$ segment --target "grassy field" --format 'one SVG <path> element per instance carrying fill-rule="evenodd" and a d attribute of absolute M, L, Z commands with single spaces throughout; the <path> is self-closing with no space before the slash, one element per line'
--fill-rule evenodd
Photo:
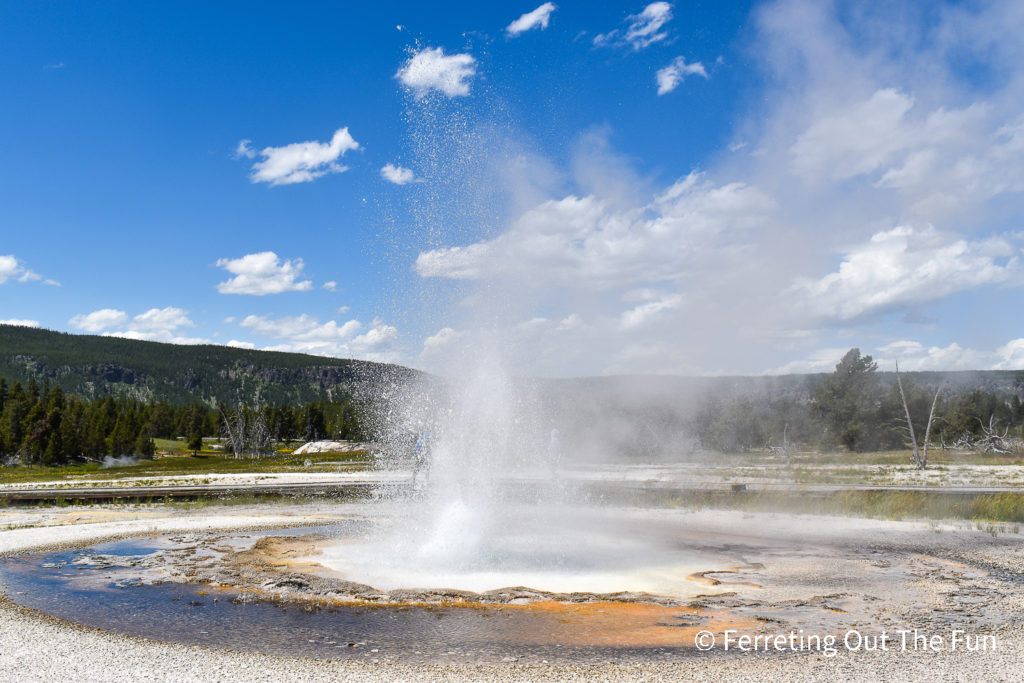
<path fill-rule="evenodd" d="M 893 520 L 914 519 L 956 519 L 976 521 L 1024 523 L 1024 494 L 1008 493 L 981 495 L 954 501 L 943 497 L 940 492 L 898 491 L 844 491 L 825 497 L 811 497 L 794 493 L 780 492 L 754 493 L 734 498 L 728 507 L 733 509 L 813 514 L 832 514 Z M 722 507 L 722 501 L 698 500 L 679 501 L 682 506 L 710 507 Z"/>
<path fill-rule="evenodd" d="M 1024 487 L 1024 457 L 1020 454 L 987 454 L 959 451 L 937 450 L 929 452 L 929 466 L 921 471 L 911 464 L 909 451 L 862 453 L 828 453 L 805 451 L 791 453 L 789 457 L 775 453 L 761 452 L 702 456 L 689 470 L 706 482 L 737 483 L 813 484 L 828 485 L 953 487 L 958 486 L 999 487 Z"/>
<path fill-rule="evenodd" d="M 861 453 L 847 452 L 824 452 L 812 450 L 792 451 L 789 458 L 792 466 L 808 466 L 812 467 L 821 465 L 848 466 L 879 465 L 902 466 L 911 467 L 911 454 L 909 450 L 886 451 Z M 971 451 L 928 449 L 929 468 L 953 465 L 1024 465 L 1024 453 L 1016 454 L 1004 454 L 982 453 Z M 721 460 L 729 460 L 735 463 L 745 462 L 750 464 L 783 465 L 788 461 L 785 456 L 765 451 L 752 451 L 748 453 L 723 455 Z"/>
<path fill-rule="evenodd" d="M 209 473 L 269 473 L 292 472 L 337 472 L 339 467 L 349 470 L 365 469 L 371 464 L 370 456 L 364 452 L 337 454 L 324 453 L 295 455 L 288 453 L 279 453 L 254 459 L 246 458 L 237 459 L 218 452 L 201 452 L 195 456 L 185 449 L 174 454 L 159 456 L 152 460 L 139 460 L 136 464 L 104 468 L 98 463 L 88 463 L 61 467 L 23 466 L 8 468 L 0 468 L 0 485 L 37 481 L 87 479 L 116 479 L 128 477 L 157 476 L 185 476 Z"/>

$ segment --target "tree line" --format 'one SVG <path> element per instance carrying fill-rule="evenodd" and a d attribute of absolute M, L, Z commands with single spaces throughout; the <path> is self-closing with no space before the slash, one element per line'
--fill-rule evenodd
<path fill-rule="evenodd" d="M 288 403 L 294 406 L 320 401 L 337 401 L 362 396 L 373 396 L 378 386 L 398 385 L 418 379 L 421 373 L 398 366 L 364 361 L 207 345 L 179 345 L 112 337 L 61 333 L 48 330 L 0 324 L 0 376 L 26 385 L 30 379 L 61 385 L 66 393 L 95 399 L 108 395 L 189 405 L 196 401 L 210 405 L 228 405 L 240 401 L 252 403 L 257 396 L 260 404 Z"/>
<path fill-rule="evenodd" d="M 353 401 L 310 402 L 297 407 L 286 404 L 211 406 L 197 402 L 190 405 L 175 405 L 162 401 L 151 401 L 109 396 L 92 400 L 65 393 L 59 385 L 41 384 L 33 378 L 24 385 L 17 381 L 10 385 L 0 377 L 0 460 L 28 464 L 57 465 L 85 461 L 100 461 L 107 456 L 153 457 L 156 449 L 154 439 L 186 438 L 190 450 L 201 450 L 203 437 L 218 437 L 228 440 L 236 454 L 267 452 L 275 442 L 322 439 L 365 440 L 365 435 L 360 411 Z M 258 436 L 261 441 L 256 445 L 253 440 Z"/>
<path fill-rule="evenodd" d="M 723 399 L 709 398 L 694 417 L 691 428 L 703 448 L 725 452 L 740 452 L 756 449 L 801 445 L 830 450 L 845 449 L 856 452 L 911 448 L 908 412 L 917 438 L 928 433 L 933 446 L 985 447 L 986 443 L 998 452 L 1000 438 L 1004 443 L 1024 438 L 1024 403 L 1018 393 L 1007 391 L 994 392 L 976 389 L 954 391 L 941 385 L 923 387 L 904 375 L 902 381 L 905 407 L 897 379 L 883 379 L 873 358 L 854 348 L 849 350 L 831 373 L 809 390 L 806 398 L 787 397 L 755 399 L 745 396 Z M 933 424 L 927 429 L 933 403 L 935 407 Z"/>

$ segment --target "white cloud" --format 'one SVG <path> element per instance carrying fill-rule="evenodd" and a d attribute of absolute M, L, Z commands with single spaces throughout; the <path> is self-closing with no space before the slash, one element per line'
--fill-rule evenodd
<path fill-rule="evenodd" d="M 631 330 L 639 327 L 658 317 L 663 311 L 675 309 L 679 307 L 684 297 L 680 294 L 674 294 L 641 304 L 633 308 L 623 312 L 620 317 L 620 327 L 624 330 Z"/>
<path fill-rule="evenodd" d="M 432 90 L 441 92 L 449 97 L 466 96 L 470 93 L 469 82 L 476 73 L 476 60 L 469 54 L 444 55 L 443 48 L 424 48 L 415 53 L 399 70 L 395 76 L 403 85 L 412 90 L 417 100 L 421 99 Z"/>
<path fill-rule="evenodd" d="M 464 334 L 449 327 L 444 327 L 435 334 L 426 338 L 423 345 L 424 352 L 432 351 L 447 346 L 462 337 Z"/>
<path fill-rule="evenodd" d="M 71 327 L 88 332 L 99 332 L 112 327 L 121 325 L 129 319 L 126 312 L 114 309 L 101 309 L 87 314 L 80 314 L 75 316 L 68 321 Z"/>
<path fill-rule="evenodd" d="M 593 41 L 595 46 L 618 45 L 627 45 L 638 51 L 668 38 L 668 32 L 661 30 L 672 17 L 672 4 L 660 1 L 649 4 L 639 14 L 627 16 L 627 26 L 624 31 L 616 29 L 608 33 L 596 35 Z"/>
<path fill-rule="evenodd" d="M 878 348 L 872 356 L 882 370 L 894 369 L 897 362 L 902 370 L 910 371 L 927 370 L 970 370 L 993 369 L 992 365 L 998 362 L 994 353 L 978 351 L 963 347 L 954 342 L 945 347 L 934 346 L 928 347 L 914 341 L 897 341 Z"/>
<path fill-rule="evenodd" d="M 293 291 L 307 291 L 312 289 L 313 285 L 311 280 L 297 280 L 301 277 L 304 264 L 301 258 L 282 261 L 275 252 L 269 251 L 253 254 L 249 254 L 237 259 L 220 258 L 215 264 L 236 276 L 217 285 L 218 291 L 223 294 L 265 295 Z"/>
<path fill-rule="evenodd" d="M 880 371 L 893 372 L 897 362 L 901 371 L 1024 370 L 1024 338 L 1019 338 L 993 349 L 974 349 L 952 342 L 945 346 L 933 345 L 929 346 L 913 340 L 898 340 L 873 348 L 862 349 L 878 364 Z M 805 358 L 793 361 L 772 370 L 765 374 L 820 373 L 831 373 L 849 348 L 826 348 L 815 350 Z"/>
<path fill-rule="evenodd" d="M 546 29 L 548 26 L 551 14 L 556 10 L 556 5 L 551 2 L 546 2 L 535 9 L 522 15 L 506 27 L 507 34 L 511 37 L 517 36 L 524 32 L 537 28 Z"/>
<path fill-rule="evenodd" d="M 129 330 L 144 335 L 165 336 L 172 335 L 181 327 L 194 327 L 195 323 L 187 317 L 187 311 L 174 307 L 168 307 L 161 309 L 153 308 L 134 317 L 129 326 Z"/>
<path fill-rule="evenodd" d="M 310 141 L 295 143 L 279 147 L 266 147 L 261 150 L 256 150 L 249 147 L 249 140 L 242 140 L 236 150 L 236 158 L 244 157 L 248 158 L 263 157 L 261 161 L 254 163 L 249 177 L 252 183 L 267 182 L 273 186 L 309 182 L 330 173 L 340 173 L 346 171 L 348 167 L 338 164 L 337 160 L 347 152 L 359 149 L 359 145 L 350 134 L 348 127 L 337 129 L 329 142 Z"/>
<path fill-rule="evenodd" d="M 798 176 L 804 194 L 857 198 L 858 204 L 889 212 L 890 219 L 937 222 L 975 216 L 992 197 L 1024 193 L 1024 86 L 1019 76 L 1023 52 L 1007 27 L 1024 21 L 1020 9 L 1007 2 L 963 7 L 939 2 L 940 11 L 928 20 L 917 3 L 897 1 L 867 8 L 843 19 L 837 6 L 805 0 L 779 0 L 754 12 L 759 37 L 754 47 L 778 83 L 763 95 L 772 104 L 753 113 L 747 128 L 759 131 L 764 162 L 760 171 L 784 179 L 789 174 Z M 971 80 L 964 77 L 965 62 L 980 73 L 1004 74 L 1006 78 Z M 902 20 L 893 19 L 898 12 L 907 13 Z"/>
<path fill-rule="evenodd" d="M 338 289 L 338 282 L 331 280 L 333 281 L 328 281 L 323 284 L 322 287 L 325 291 L 336 292 Z"/>
<path fill-rule="evenodd" d="M 620 210 L 594 196 L 549 200 L 523 214 L 498 238 L 461 247 L 442 248 L 421 253 L 414 264 L 420 276 L 459 279 L 514 276 L 533 287 L 551 282 L 577 290 L 593 291 L 640 282 L 676 281 L 707 266 L 710 251 L 724 256 L 737 250 L 753 228 L 764 223 L 764 219 L 774 208 L 773 201 L 758 190 L 740 183 L 717 186 L 695 173 L 682 179 L 644 206 Z"/>
<path fill-rule="evenodd" d="M 186 310 L 175 307 L 166 307 L 161 309 L 152 308 L 130 319 L 126 312 L 114 309 L 102 309 L 86 314 L 76 315 L 68 322 L 73 328 L 93 333 L 101 333 L 105 336 L 112 336 L 142 340 L 158 341 L 179 344 L 194 344 L 209 343 L 206 339 L 185 337 L 181 333 L 181 328 L 195 327 L 195 323 L 188 317 Z M 110 328 L 124 328 L 119 330 Z"/>
<path fill-rule="evenodd" d="M 304 314 L 297 316 L 288 316 L 277 318 L 253 315 L 248 316 L 239 323 L 255 334 L 284 342 L 264 347 L 268 350 L 296 352 L 335 357 L 348 357 L 385 362 L 393 362 L 400 359 L 397 329 L 377 319 L 364 331 L 364 325 L 357 320 L 350 320 L 342 324 L 333 320 L 322 323 L 314 316 Z"/>
<path fill-rule="evenodd" d="M 769 370 L 764 374 L 773 375 L 819 373 L 832 372 L 845 354 L 850 350 L 847 346 L 843 348 L 825 348 L 816 350 L 807 357 L 789 362 L 779 367 Z"/>
<path fill-rule="evenodd" d="M 18 259 L 12 255 L 0 255 L 0 285 L 10 279 L 19 282 L 25 282 L 39 280 L 41 276 L 29 269 Z"/>
<path fill-rule="evenodd" d="M 0 325 L 6 325 L 15 326 L 36 328 L 40 327 L 40 322 L 36 320 L 22 319 L 8 319 L 4 320 L 0 320 Z"/>
<path fill-rule="evenodd" d="M 1020 284 L 1023 273 L 1018 255 L 1021 249 L 1002 238 L 970 241 L 939 233 L 934 227 L 918 228 L 901 226 L 873 235 L 868 242 L 855 247 L 846 254 L 837 271 L 818 280 L 800 279 L 791 291 L 807 296 L 806 304 L 823 316 L 844 319 L 932 302 L 957 292 L 982 286 L 1012 282 Z"/>
<path fill-rule="evenodd" d="M 255 344 L 249 342 L 234 340 L 232 339 L 225 343 L 225 346 L 235 348 L 245 349 L 250 350 L 255 349 Z"/>
<path fill-rule="evenodd" d="M 526 373 L 698 372 L 758 373 L 770 368 L 830 370 L 849 347 L 929 335 L 918 356 L 957 367 L 971 366 L 968 343 L 955 331 L 970 324 L 972 348 L 1021 337 L 1014 315 L 1022 285 L 1024 190 L 1024 46 L 1015 30 L 1024 16 L 1014 3 L 945 3 L 926 11 L 910 0 L 868 4 L 848 13 L 844 5 L 806 0 L 759 2 L 750 19 L 753 43 L 743 46 L 766 72 L 735 128 L 719 136 L 734 154 L 708 153 L 704 169 L 666 188 L 654 186 L 657 170 L 615 157 L 605 146 L 589 156 L 583 140 L 557 149 L 570 157 L 562 169 L 525 155 L 516 172 L 499 177 L 493 197 L 514 197 L 507 218 L 479 229 L 452 230 L 453 240 L 422 247 L 414 267 L 420 276 L 460 280 L 447 289 L 459 305 L 447 320 L 430 311 L 431 328 L 467 329 L 466 313 L 488 310 Z M 672 36 L 668 5 L 660 12 L 641 13 L 595 43 L 637 49 Z M 452 203 L 479 201 L 482 183 L 469 184 L 464 195 L 453 182 Z M 670 70 L 656 84 L 663 93 L 679 82 Z M 701 75 L 692 64 L 679 60 L 679 77 Z M 996 351 L 976 351 L 992 366 L 1005 360 Z M 497 165 L 488 149 L 470 150 Z M 1003 353 L 1012 363 L 1017 347 L 1010 343 Z M 813 355 L 823 345 L 836 353 Z"/>
<path fill-rule="evenodd" d="M 339 326 L 337 322 L 332 320 L 321 325 L 315 317 L 305 314 L 298 316 L 290 316 L 273 319 L 266 316 L 249 315 L 238 324 L 244 327 L 248 327 L 254 332 L 263 336 L 304 341 L 334 341 L 348 339 L 361 329 L 362 325 L 356 320 L 351 320 Z"/>
<path fill-rule="evenodd" d="M 907 145 L 907 132 L 903 124 L 904 115 L 914 106 L 912 98 L 896 90 L 889 88 L 876 91 L 868 100 L 842 109 L 836 113 L 820 117 L 803 132 L 790 149 L 794 171 L 802 176 L 814 177 L 825 175 L 837 181 L 876 170 L 896 152 Z"/>
<path fill-rule="evenodd" d="M 238 144 L 235 151 L 234 156 L 235 159 L 246 158 L 255 158 L 257 154 L 256 150 L 255 150 L 250 147 L 251 139 L 242 139 Z"/>
<path fill-rule="evenodd" d="M 410 169 L 388 163 L 380 169 L 381 176 L 386 180 L 397 185 L 403 185 L 415 181 L 415 173 Z"/>
<path fill-rule="evenodd" d="M 688 75 L 698 74 L 708 79 L 708 75 L 702 63 L 698 62 L 687 64 L 683 56 L 678 56 L 670 64 L 656 72 L 656 82 L 658 86 L 657 95 L 664 95 L 676 89 Z"/>
<path fill-rule="evenodd" d="M 1000 347 L 996 351 L 999 360 L 991 369 L 1024 369 L 1024 338 L 1017 338 Z"/>
<path fill-rule="evenodd" d="M 1024 340 L 1016 339 L 996 349 L 987 350 L 966 348 L 955 342 L 951 343 L 946 346 L 926 346 L 916 341 L 904 340 L 893 342 L 876 348 L 872 355 L 881 370 L 893 370 L 897 361 L 901 370 L 912 371 L 943 370 L 974 370 L 1019 369 L 1024 367 L 1024 354 L 1018 353 L 1017 348 Z"/>

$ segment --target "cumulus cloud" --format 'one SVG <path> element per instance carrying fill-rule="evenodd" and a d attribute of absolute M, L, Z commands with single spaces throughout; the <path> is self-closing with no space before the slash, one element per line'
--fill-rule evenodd
<path fill-rule="evenodd" d="M 378 319 L 373 320 L 368 329 L 359 321 L 354 319 L 340 324 L 333 320 L 322 323 L 314 316 L 304 314 L 297 316 L 286 316 L 277 318 L 261 315 L 250 315 L 243 319 L 239 324 L 257 335 L 281 341 L 263 348 L 270 350 L 296 352 L 335 357 L 347 357 L 386 362 L 394 362 L 400 358 L 397 328 L 387 325 Z"/>
<path fill-rule="evenodd" d="M 385 180 L 397 185 L 403 185 L 415 181 L 415 173 L 410 169 L 389 163 L 381 168 L 380 173 Z"/>
<path fill-rule="evenodd" d="M 625 29 L 617 29 L 607 33 L 596 35 L 593 41 L 595 46 L 620 45 L 627 45 L 638 51 L 668 38 L 668 32 L 662 30 L 664 26 L 672 17 L 672 4 L 660 1 L 649 4 L 638 14 L 628 16 L 626 20 L 627 25 Z"/>
<path fill-rule="evenodd" d="M 807 296 L 807 305 L 812 306 L 823 316 L 844 319 L 932 302 L 957 292 L 982 286 L 1007 283 L 1021 284 L 1024 275 L 1019 258 L 1020 248 L 1001 238 L 973 241 L 941 234 L 933 227 L 917 228 L 901 226 L 874 234 L 869 241 L 853 248 L 845 255 L 837 271 L 816 280 L 801 279 L 794 287 L 794 291 Z"/>
<path fill-rule="evenodd" d="M 187 317 L 187 311 L 174 307 L 168 307 L 161 309 L 153 308 L 134 317 L 130 325 L 130 330 L 146 335 L 166 335 L 174 332 L 181 327 L 194 327 L 195 323 Z"/>
<path fill-rule="evenodd" d="M 322 287 L 325 291 L 336 292 L 338 289 L 338 282 L 331 280 L 333 281 L 328 281 L 323 284 Z"/>
<path fill-rule="evenodd" d="M 87 314 L 80 314 L 73 317 L 69 321 L 71 327 L 88 332 L 100 332 L 111 327 L 121 325 L 128 320 L 128 316 L 126 312 L 114 309 L 100 309 Z"/>
<path fill-rule="evenodd" d="M 995 369 L 1001 360 L 997 350 L 982 351 L 963 347 L 959 344 L 954 342 L 944 347 L 938 346 L 926 346 L 918 342 L 903 340 L 877 347 L 874 357 L 882 370 L 893 368 L 897 362 L 901 369 L 909 371 L 924 370 L 972 370 Z"/>
<path fill-rule="evenodd" d="M 769 370 L 764 374 L 775 375 L 819 373 L 832 372 L 845 354 L 849 351 L 849 347 L 841 348 L 824 348 L 815 350 L 806 357 L 791 361 L 781 366 Z"/>
<path fill-rule="evenodd" d="M 640 304 L 633 308 L 623 312 L 620 317 L 620 327 L 624 330 L 631 330 L 639 327 L 654 319 L 664 311 L 678 308 L 683 300 L 683 296 L 679 294 L 673 294 Z"/>
<path fill-rule="evenodd" d="M 1014 31 L 1024 16 L 1012 3 L 948 4 L 934 11 L 903 0 L 844 11 L 841 5 L 810 0 L 776 0 L 758 5 L 750 20 L 753 42 L 745 46 L 766 73 L 744 118 L 722 137 L 734 152 L 681 162 L 700 169 L 665 187 L 656 185 L 648 171 L 610 153 L 586 154 L 569 144 L 569 162 L 539 183 L 532 180 L 544 166 L 528 159 L 497 191 L 516 198 L 504 222 L 420 249 L 414 269 L 422 277 L 457 281 L 450 290 L 465 303 L 492 313 L 529 373 L 578 374 L 625 372 L 761 373 L 768 369 L 830 371 L 849 346 L 885 345 L 928 335 L 919 349 L 894 347 L 876 357 L 906 356 L 908 367 L 1009 367 L 1020 360 L 1019 332 L 1012 314 L 1021 294 L 1024 199 L 1024 47 Z M 640 49 L 667 39 L 672 6 L 656 2 L 595 44 Z M 699 70 L 681 59 L 655 80 L 662 95 Z M 430 328 L 464 329 L 467 304 Z M 957 333 L 967 309 L 976 321 L 969 346 Z M 424 348 L 444 349 L 445 335 L 436 334 Z"/>
<path fill-rule="evenodd" d="M 882 371 L 893 371 L 897 362 L 902 371 L 1018 370 L 1024 367 L 1024 338 L 1017 338 L 994 348 L 981 349 L 966 347 L 954 342 L 944 345 L 927 345 L 914 340 L 899 340 L 863 350 L 869 353 Z M 766 374 L 814 373 L 831 372 L 849 348 L 825 348 L 813 352 L 807 357 L 774 369 Z"/>
<path fill-rule="evenodd" d="M 676 281 L 706 266 L 709 251 L 718 251 L 721 256 L 736 252 L 753 228 L 764 224 L 765 216 L 775 208 L 772 200 L 757 189 L 741 183 L 718 186 L 697 173 L 693 173 L 675 183 L 644 206 L 621 209 L 595 196 L 579 197 L 571 195 L 559 200 L 549 200 L 524 213 L 499 237 L 465 246 L 442 248 L 421 253 L 414 264 L 420 276 L 459 279 L 475 279 L 505 275 L 519 277 L 532 286 L 553 283 L 589 292 L 644 282 Z"/>
<path fill-rule="evenodd" d="M 786 178 L 817 194 L 838 193 L 878 208 L 901 220 L 944 221 L 971 216 L 993 198 L 1024 193 L 1024 118 L 1020 114 L 1024 95 L 1019 66 L 1024 53 L 1006 28 L 1024 21 L 1020 9 L 1003 2 L 966 7 L 940 2 L 941 11 L 931 17 L 916 3 L 899 2 L 869 7 L 844 19 L 836 6 L 802 0 L 780 0 L 764 5 L 754 13 L 758 37 L 752 48 L 771 72 L 777 87 L 764 95 L 772 105 L 754 114 L 759 118 L 761 171 Z M 960 69 L 967 62 L 983 73 L 1003 73 L 1007 78 L 985 80 L 985 88 L 965 77 Z"/>
<path fill-rule="evenodd" d="M 996 364 L 992 366 L 992 369 L 1001 369 L 1003 370 L 1024 368 L 1024 338 L 1018 338 L 1012 340 L 996 349 L 996 353 L 998 360 Z"/>
<path fill-rule="evenodd" d="M 912 132 L 903 119 L 913 106 L 913 98 L 894 89 L 887 88 L 876 91 L 869 99 L 835 113 L 822 116 L 813 122 L 797 139 L 790 151 L 793 161 L 793 170 L 800 175 L 812 177 L 824 174 L 835 181 L 874 171 L 891 158 L 894 153 L 906 147 L 908 143 L 907 136 Z"/>
<path fill-rule="evenodd" d="M 40 327 L 40 322 L 36 320 L 24 319 L 8 319 L 4 320 L 0 320 L 0 325 L 6 325 L 15 326 L 36 328 Z"/>
<path fill-rule="evenodd" d="M 41 279 L 41 276 L 26 267 L 23 262 L 12 255 L 0 255 L 0 284 L 4 283 L 8 280 L 13 280 L 19 282 L 27 282 Z"/>
<path fill-rule="evenodd" d="M 255 162 L 249 177 L 252 183 L 266 182 L 273 186 L 309 182 L 327 174 L 344 172 L 349 168 L 336 162 L 348 151 L 359 150 L 359 145 L 349 132 L 348 127 L 337 129 L 329 142 L 310 141 L 294 143 L 279 147 L 266 147 L 261 150 L 251 149 L 249 140 L 241 140 L 236 150 L 236 158 L 255 158 L 259 155 L 263 159 Z"/>
<path fill-rule="evenodd" d="M 233 348 L 237 348 L 249 350 L 255 349 L 255 344 L 250 342 L 241 341 L 232 339 L 225 343 L 225 346 Z"/>
<path fill-rule="evenodd" d="M 512 220 L 505 231 L 495 237 L 464 245 L 421 251 L 414 264 L 421 277 L 450 279 L 485 285 L 474 295 L 485 310 L 506 311 L 509 346 L 522 350 L 521 362 L 533 372 L 560 374 L 592 374 L 604 372 L 699 372 L 695 347 L 722 349 L 723 341 L 715 336 L 733 322 L 753 326 L 764 305 L 760 293 L 770 289 L 775 276 L 767 261 L 752 260 L 778 208 L 770 196 L 745 183 L 718 184 L 696 171 L 636 205 L 609 194 L 571 195 L 541 202 Z M 761 278 L 757 298 L 745 294 L 748 277 Z M 574 302 L 576 310 L 545 306 L 538 311 L 537 302 Z M 736 304 L 722 307 L 721 301 L 735 296 Z M 761 248 L 764 258 L 772 252 Z"/>
<path fill-rule="evenodd" d="M 444 327 L 435 334 L 424 339 L 424 349 L 432 349 L 437 347 L 446 345 L 450 343 L 461 336 L 459 332 L 449 327 Z"/>
<path fill-rule="evenodd" d="M 556 5 L 550 2 L 546 2 L 535 9 L 522 15 L 506 27 L 506 32 L 508 36 L 513 37 L 517 36 L 524 32 L 537 28 L 542 29 L 546 29 L 549 23 L 551 14 L 555 11 Z"/>
<path fill-rule="evenodd" d="M 223 294 L 267 295 L 291 291 L 309 291 L 314 287 L 311 280 L 300 280 L 304 266 L 302 259 L 281 260 L 275 252 L 268 251 L 248 255 L 235 259 L 220 258 L 215 264 L 231 273 L 235 276 L 217 285 L 218 291 Z"/>
<path fill-rule="evenodd" d="M 470 93 L 470 81 L 476 73 L 476 60 L 469 54 L 461 54 L 445 55 L 443 48 L 425 48 L 416 52 L 398 71 L 395 76 L 401 83 L 412 91 L 416 99 L 422 99 L 433 89 L 449 97 L 466 96 Z"/>
<path fill-rule="evenodd" d="M 687 64 L 684 57 L 678 56 L 670 64 L 656 72 L 657 94 L 664 95 L 676 89 L 688 75 L 698 75 L 709 78 L 705 68 L 701 62 Z"/>
<path fill-rule="evenodd" d="M 101 333 L 105 336 L 114 336 L 142 340 L 157 341 L 180 344 L 195 344 L 208 343 L 208 340 L 183 336 L 181 328 L 195 327 L 195 323 L 190 319 L 186 310 L 175 307 L 166 307 L 161 309 L 153 308 L 131 318 L 124 311 L 113 309 L 102 309 L 86 314 L 79 314 L 70 319 L 69 323 L 73 328 L 92 333 Z"/>

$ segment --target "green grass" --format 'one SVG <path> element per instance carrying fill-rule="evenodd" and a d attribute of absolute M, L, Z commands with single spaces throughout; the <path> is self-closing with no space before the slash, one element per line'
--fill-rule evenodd
<path fill-rule="evenodd" d="M 348 470 L 359 470 L 368 468 L 371 462 L 370 454 L 363 452 L 336 454 L 323 453 L 298 455 L 281 453 L 254 459 L 244 458 L 238 459 L 219 453 L 203 452 L 193 457 L 189 451 L 183 454 L 163 456 L 152 460 L 140 460 L 137 464 L 103 469 L 99 463 L 88 463 L 57 467 L 35 466 L 22 466 L 10 468 L 0 468 L 0 485 L 36 481 L 73 481 L 77 478 L 102 479 L 149 476 L 185 476 L 212 473 L 272 473 L 301 471 L 308 472 L 337 471 L 339 465 Z M 311 464 L 306 466 L 307 459 Z"/>
<path fill-rule="evenodd" d="M 175 439 L 154 439 L 155 446 L 158 453 L 163 453 L 171 455 L 182 455 L 191 453 L 187 447 L 187 441 Z"/>
<path fill-rule="evenodd" d="M 794 451 L 790 457 L 792 466 L 846 465 L 851 466 L 880 465 L 897 466 L 911 466 L 911 450 L 897 450 L 861 453 L 847 452 Z M 937 448 L 930 448 L 928 454 L 929 468 L 934 468 L 953 465 L 1024 465 L 1024 457 L 1020 454 L 988 454 L 965 451 L 944 450 Z M 712 459 L 714 463 L 754 466 L 778 466 L 786 462 L 785 456 L 758 451 L 748 453 L 719 455 Z"/>
<path fill-rule="evenodd" d="M 997 523 L 1001 522 L 1024 523 L 1024 493 L 1004 493 L 966 497 L 943 495 L 941 488 L 934 491 L 846 491 L 824 496 L 810 496 L 800 492 L 748 492 L 729 495 L 713 494 L 676 496 L 662 503 L 685 508 L 700 509 L 732 509 L 749 511 L 836 515 L 894 520 L 913 519 L 950 519 Z"/>
<path fill-rule="evenodd" d="M 222 496 L 200 496 L 189 499 L 177 499 L 166 501 L 165 506 L 180 509 L 202 509 L 210 507 L 254 505 L 259 504 L 300 504 L 332 502 L 333 503 L 350 502 L 359 498 L 360 494 L 354 493 L 350 495 L 319 496 L 267 494 L 263 495 L 237 494 Z"/>

